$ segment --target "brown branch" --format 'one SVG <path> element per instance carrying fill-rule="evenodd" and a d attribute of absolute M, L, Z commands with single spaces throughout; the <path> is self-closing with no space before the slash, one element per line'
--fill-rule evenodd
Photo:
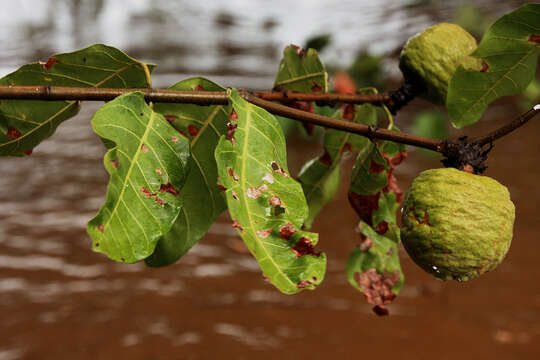
<path fill-rule="evenodd" d="M 486 135 L 472 140 L 482 146 L 491 143 L 500 138 L 506 135 L 525 124 L 539 113 L 540 113 L 540 104 L 538 104 L 532 108 L 532 109 L 516 118 L 512 122 L 508 123 Z"/>

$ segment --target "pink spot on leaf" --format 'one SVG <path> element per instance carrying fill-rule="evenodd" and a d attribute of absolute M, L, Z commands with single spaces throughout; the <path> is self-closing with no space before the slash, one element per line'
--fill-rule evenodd
<path fill-rule="evenodd" d="M 155 193 L 151 193 L 146 187 L 141 187 L 140 191 L 142 192 L 145 197 L 150 198 L 151 198 L 151 197 L 156 195 Z"/>
<path fill-rule="evenodd" d="M 288 223 L 288 224 L 281 226 L 280 229 L 279 234 L 281 238 L 285 240 L 289 240 L 291 237 L 296 231 L 294 227 L 291 223 Z"/>
<path fill-rule="evenodd" d="M 144 153 L 148 153 L 149 151 L 149 149 L 143 144 L 141 145 L 141 149 Z"/>
<path fill-rule="evenodd" d="M 175 143 L 178 142 L 179 139 L 177 138 L 179 137 L 173 136 L 171 137 L 171 141 Z"/>
<path fill-rule="evenodd" d="M 297 288 L 304 288 L 310 285 L 311 285 L 311 281 L 309 280 L 304 280 L 300 281 L 297 285 Z"/>
<path fill-rule="evenodd" d="M 368 303 L 378 306 L 382 306 L 393 301 L 396 296 L 392 291 L 392 288 L 400 281 L 400 274 L 398 270 L 391 273 L 379 274 L 375 268 L 370 268 L 363 272 L 357 272 L 355 275 L 355 279 L 365 296 Z"/>
<path fill-rule="evenodd" d="M 280 206 L 283 204 L 278 196 L 272 196 L 269 200 L 270 205 L 275 206 Z"/>
<path fill-rule="evenodd" d="M 232 227 L 237 229 L 241 232 L 245 231 L 244 230 L 243 228 L 237 220 L 238 219 L 231 219 L 233 220 Z"/>
<path fill-rule="evenodd" d="M 156 169 L 155 171 L 157 175 L 161 176 L 163 173 L 161 169 L 157 168 Z"/>
<path fill-rule="evenodd" d="M 102 233 L 104 232 L 104 228 L 103 224 L 101 224 L 98 226 L 98 230 Z"/>
<path fill-rule="evenodd" d="M 354 104 L 344 104 L 342 107 L 342 115 L 343 119 L 350 121 L 351 121 L 354 119 L 355 115 L 355 109 Z"/>
<path fill-rule="evenodd" d="M 256 199 L 260 197 L 261 195 L 261 190 L 258 188 L 251 187 L 246 190 L 246 192 L 247 196 L 252 199 Z"/>
<path fill-rule="evenodd" d="M 328 151 L 325 151 L 323 155 L 318 158 L 320 159 L 318 159 L 323 165 L 327 166 L 331 166 L 332 164 L 332 160 L 330 155 Z"/>
<path fill-rule="evenodd" d="M 268 182 L 269 184 L 273 184 L 274 182 L 274 178 L 271 173 L 267 173 L 263 176 L 262 180 Z"/>
<path fill-rule="evenodd" d="M 167 202 L 163 200 L 156 196 L 155 200 L 156 202 L 157 203 L 162 206 L 166 204 Z"/>
<path fill-rule="evenodd" d="M 260 230 L 256 231 L 257 236 L 264 239 L 265 238 L 267 238 L 272 232 L 272 228 L 267 228 L 269 229 Z"/>

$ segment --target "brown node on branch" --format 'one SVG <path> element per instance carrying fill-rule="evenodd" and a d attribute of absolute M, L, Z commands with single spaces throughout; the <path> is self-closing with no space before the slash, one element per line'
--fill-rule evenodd
<path fill-rule="evenodd" d="M 445 158 L 441 162 L 446 167 L 451 167 L 474 174 L 482 174 L 488 167 L 483 163 L 488 159 L 488 154 L 493 147 L 493 143 L 489 143 L 487 148 L 475 141 L 467 141 L 467 136 L 463 136 L 452 142 L 446 141 L 444 142 L 442 154 Z"/>

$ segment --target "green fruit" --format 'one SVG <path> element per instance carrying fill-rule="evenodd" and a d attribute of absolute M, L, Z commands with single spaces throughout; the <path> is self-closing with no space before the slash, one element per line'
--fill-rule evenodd
<path fill-rule="evenodd" d="M 444 105 L 446 101 L 447 89 L 451 78 L 458 66 L 462 65 L 467 69 L 482 70 L 482 60 L 469 56 L 477 47 L 475 38 L 457 24 L 441 23 L 427 29 L 408 40 L 400 54 L 399 65 L 405 77 L 420 82 L 423 86 L 425 91 L 420 96 L 436 104 Z"/>
<path fill-rule="evenodd" d="M 495 180 L 488 177 L 468 173 L 452 168 L 443 168 L 424 171 L 414 180 L 405 197 L 402 215 L 401 239 L 407 252 L 414 261 L 426 271 L 443 280 L 453 279 L 459 281 L 466 281 L 493 269 L 502 261 L 510 246 L 512 237 L 515 209 L 509 195 L 508 189 Z"/>

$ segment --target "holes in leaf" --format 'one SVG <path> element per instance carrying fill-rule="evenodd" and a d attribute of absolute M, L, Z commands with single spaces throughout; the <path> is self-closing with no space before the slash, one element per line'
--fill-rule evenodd
<path fill-rule="evenodd" d="M 289 175 L 285 172 L 283 168 L 282 168 L 274 161 L 272 161 L 270 165 L 271 167 L 274 172 L 282 175 L 285 177 L 289 177 Z"/>
<path fill-rule="evenodd" d="M 226 191 L 227 189 L 222 185 L 219 176 L 217 179 L 217 185 L 219 190 L 222 191 Z"/>
<path fill-rule="evenodd" d="M 403 193 L 399 187 L 398 184 L 397 179 L 393 172 L 394 169 L 390 169 L 388 172 L 387 185 L 383 188 L 383 192 L 393 192 L 396 196 L 396 200 L 397 202 L 401 202 L 403 197 Z"/>
<path fill-rule="evenodd" d="M 239 181 L 239 178 L 237 174 L 235 173 L 233 169 L 229 167 L 227 170 L 228 171 L 228 175 L 234 179 L 232 180 Z"/>
<path fill-rule="evenodd" d="M 227 134 L 226 139 L 230 141 L 234 146 L 235 141 L 234 136 L 236 130 L 238 126 L 237 124 L 233 124 L 232 122 L 228 122 L 227 125 Z"/>
<path fill-rule="evenodd" d="M 261 195 L 261 191 L 257 188 L 251 187 L 246 190 L 246 195 L 247 193 L 248 198 L 255 199 L 259 198 Z"/>
<path fill-rule="evenodd" d="M 279 228 L 279 234 L 281 238 L 285 240 L 289 240 L 291 237 L 296 231 L 296 230 L 292 224 L 291 223 L 287 223 L 289 224 L 284 225 Z"/>
<path fill-rule="evenodd" d="M 179 190 L 175 188 L 172 184 L 168 183 L 166 184 L 161 184 L 159 191 L 160 192 L 167 192 L 175 196 L 178 196 L 179 192 Z"/>
<path fill-rule="evenodd" d="M 314 247 L 312 243 L 308 238 L 304 237 L 301 237 L 291 249 L 296 255 L 297 258 L 306 255 L 319 256 L 321 252 L 316 252 L 314 251 Z"/>
<path fill-rule="evenodd" d="M 239 199 L 239 197 L 236 191 L 235 190 L 231 190 L 231 194 L 233 198 L 234 199 L 238 201 Z"/>
<path fill-rule="evenodd" d="M 269 229 L 265 229 L 256 231 L 257 236 L 264 239 L 265 238 L 267 238 L 272 232 L 272 228 L 267 228 Z"/>

